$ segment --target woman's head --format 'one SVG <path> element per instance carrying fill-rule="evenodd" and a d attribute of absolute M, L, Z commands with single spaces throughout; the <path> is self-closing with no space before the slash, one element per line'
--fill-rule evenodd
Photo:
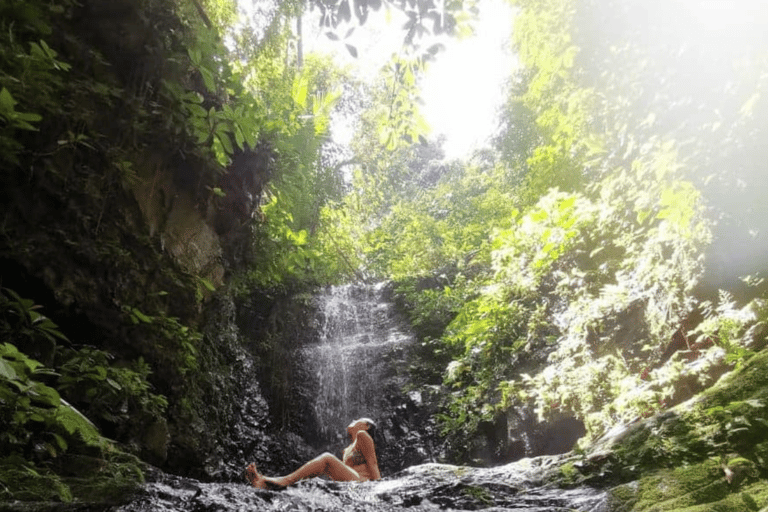
<path fill-rule="evenodd" d="M 367 431 L 369 435 L 373 438 L 376 430 L 376 424 L 372 419 L 368 418 L 360 418 L 353 421 L 348 425 L 347 430 L 348 434 L 353 438 L 356 433 L 361 430 Z"/>
<path fill-rule="evenodd" d="M 359 421 L 364 421 L 368 426 L 367 430 L 370 435 L 373 439 L 375 434 L 377 426 L 375 422 L 369 418 L 363 418 Z"/>

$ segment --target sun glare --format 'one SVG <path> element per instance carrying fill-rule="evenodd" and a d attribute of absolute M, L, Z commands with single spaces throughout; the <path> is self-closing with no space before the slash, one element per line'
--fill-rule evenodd
<path fill-rule="evenodd" d="M 686 0 L 686 5 L 690 12 L 691 18 L 700 29 L 711 34 L 729 32 L 742 29 L 751 25 L 758 19 L 764 19 L 768 11 L 768 3 L 764 0 Z"/>
<path fill-rule="evenodd" d="M 438 55 L 437 62 L 431 66 L 423 83 L 424 114 L 436 135 L 442 134 L 446 137 L 445 150 L 447 158 L 467 157 L 473 150 L 486 143 L 496 127 L 496 112 L 503 102 L 503 83 L 511 76 L 516 64 L 509 41 L 512 31 L 513 11 L 507 2 L 500 0 L 485 0 L 480 5 L 480 17 L 475 27 L 475 35 L 463 40 L 447 41 L 445 52 Z"/>
<path fill-rule="evenodd" d="M 473 149 L 487 142 L 496 127 L 495 115 L 503 100 L 503 84 L 511 75 L 517 63 L 509 43 L 513 21 L 513 9 L 506 0 L 484 0 L 479 3 L 480 16 L 475 25 L 475 35 L 464 39 L 441 38 L 446 49 L 438 54 L 435 62 L 431 64 L 422 82 L 423 113 L 432 129 L 431 136 L 445 135 L 446 140 L 444 147 L 448 158 L 466 157 Z M 323 30 L 308 14 L 304 24 L 305 50 L 333 55 L 334 61 L 343 66 L 350 66 L 355 74 L 364 79 L 374 79 L 381 66 L 385 64 L 392 54 L 400 51 L 403 38 L 401 19 L 393 19 L 398 13 L 394 12 L 387 16 L 371 16 L 365 26 L 355 28 L 352 34 L 342 42 L 357 47 L 359 58 L 351 57 L 344 44 L 327 39 Z M 343 144 L 351 138 L 350 126 L 334 126 L 334 139 Z"/>

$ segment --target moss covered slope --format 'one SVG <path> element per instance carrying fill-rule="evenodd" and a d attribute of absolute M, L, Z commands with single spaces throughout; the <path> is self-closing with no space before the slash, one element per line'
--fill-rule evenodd
<path fill-rule="evenodd" d="M 582 475 L 576 480 L 601 485 L 620 483 L 610 491 L 612 510 L 623 512 L 635 511 L 682 512 L 727 511 L 739 512 L 763 510 L 768 504 L 768 350 L 764 349 L 722 378 L 716 385 L 695 398 L 669 411 L 630 427 L 617 435 L 603 440 L 592 449 L 580 468 Z"/>

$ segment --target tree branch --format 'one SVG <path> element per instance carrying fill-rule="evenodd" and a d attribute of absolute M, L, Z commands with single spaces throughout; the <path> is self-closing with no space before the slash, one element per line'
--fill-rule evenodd
<path fill-rule="evenodd" d="M 213 29 L 213 25 L 210 19 L 206 13 L 202 5 L 199 0 L 192 0 L 192 1 L 204 23 L 209 29 Z"/>

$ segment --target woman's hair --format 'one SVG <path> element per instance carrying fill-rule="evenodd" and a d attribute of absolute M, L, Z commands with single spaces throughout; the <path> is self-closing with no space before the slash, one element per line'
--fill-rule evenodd
<path fill-rule="evenodd" d="M 361 418 L 357 421 L 364 421 L 368 427 L 367 432 L 373 440 L 374 451 L 375 451 L 379 466 L 381 472 L 381 461 L 379 460 L 379 456 L 381 448 L 380 443 L 381 439 L 377 438 L 377 426 L 375 422 L 371 419 L 366 417 L 367 418 Z"/>
<path fill-rule="evenodd" d="M 371 437 L 371 438 L 375 439 L 375 435 L 377 426 L 375 422 L 372 419 L 368 418 L 360 418 L 359 422 L 360 421 L 365 421 L 368 426 L 368 433 Z"/>

